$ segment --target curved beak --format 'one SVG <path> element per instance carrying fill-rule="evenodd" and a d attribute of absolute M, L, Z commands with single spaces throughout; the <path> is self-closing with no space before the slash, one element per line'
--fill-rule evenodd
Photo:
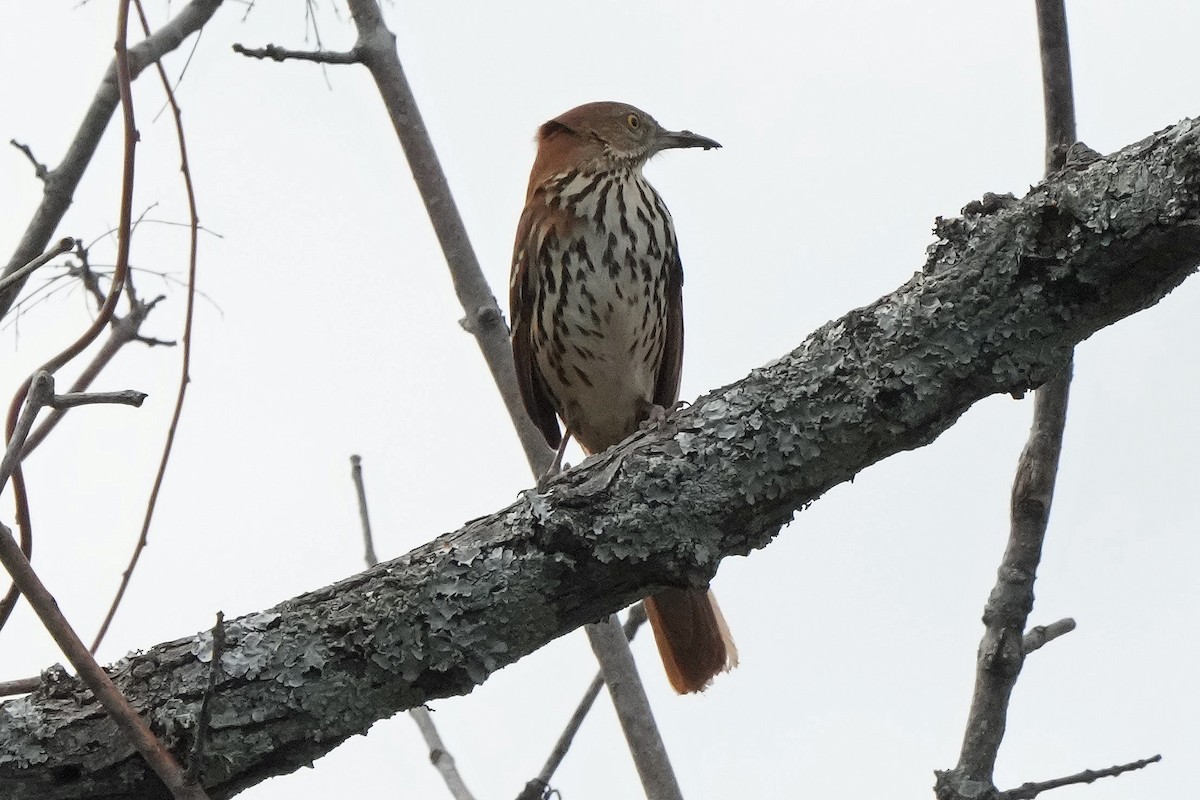
<path fill-rule="evenodd" d="M 719 143 L 714 140 L 686 130 L 680 131 L 664 131 L 657 137 L 656 150 L 661 150 L 677 148 L 692 148 L 699 147 L 705 150 L 722 147 Z"/>

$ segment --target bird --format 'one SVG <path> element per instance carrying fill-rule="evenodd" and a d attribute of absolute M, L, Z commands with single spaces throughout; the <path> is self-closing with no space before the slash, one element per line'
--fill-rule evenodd
<path fill-rule="evenodd" d="M 510 283 L 511 342 L 520 393 L 526 410 L 556 455 L 552 470 L 557 473 L 566 444 L 572 436 L 588 454 L 600 453 L 637 431 L 643 423 L 661 421 L 678 400 L 683 350 L 682 269 L 672 218 L 658 192 L 647 182 L 642 169 L 650 157 L 670 148 L 720 148 L 716 141 L 686 130 L 668 131 L 647 113 L 625 103 L 605 101 L 580 105 L 539 126 L 537 150 L 516 235 Z M 712 591 L 695 588 L 662 588 L 643 600 L 670 685 L 680 694 L 702 691 L 716 675 L 737 665 L 737 650 Z"/>

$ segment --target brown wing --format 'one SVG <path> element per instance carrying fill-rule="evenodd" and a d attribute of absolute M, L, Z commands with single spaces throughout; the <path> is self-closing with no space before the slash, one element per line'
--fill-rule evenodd
<path fill-rule="evenodd" d="M 670 260 L 665 290 L 666 310 L 666 325 L 662 361 L 655 385 L 654 403 L 669 411 L 678 400 L 682 366 L 684 333 L 683 328 L 682 297 L 683 271 L 676 244 L 672 235 L 667 256 Z"/>
<path fill-rule="evenodd" d="M 531 319 L 537 299 L 534 270 L 530 269 L 530 261 L 536 257 L 536 246 L 533 240 L 533 214 L 527 205 L 520 221 L 516 238 L 510 282 L 510 297 L 511 339 L 518 386 L 525 408 L 551 448 L 557 448 L 561 441 L 561 431 L 549 392 L 538 368 L 533 348 Z"/>

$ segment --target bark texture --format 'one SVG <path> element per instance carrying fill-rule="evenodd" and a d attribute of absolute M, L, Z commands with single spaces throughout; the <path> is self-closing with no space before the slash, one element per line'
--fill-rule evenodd
<path fill-rule="evenodd" d="M 931 442 L 977 400 L 995 393 L 1019 394 L 1043 383 L 1063 367 L 1074 345 L 1104 326 L 1153 304 L 1193 272 L 1200 261 L 1200 122 L 1185 121 L 1107 158 L 1053 175 L 1022 199 L 990 195 L 969 205 L 961 218 L 938 221 L 926 266 L 897 291 L 820 328 L 795 350 L 737 382 L 701 397 L 656 432 L 641 433 L 555 479 L 544 494 L 526 491 L 512 505 L 369 571 L 228 623 L 201 775 L 212 797 L 227 797 L 265 778 L 306 764 L 378 720 L 432 699 L 468 692 L 492 673 L 584 623 L 595 621 L 662 586 L 703 586 L 724 556 L 747 553 L 768 544 L 795 511 L 878 460 Z M 54 671 L 35 694 L 0 705 L 0 796 L 7 798 L 158 798 L 164 791 L 81 684 Z M 113 666 L 113 679 L 178 755 L 186 754 L 211 665 L 210 632 L 151 647 Z"/>

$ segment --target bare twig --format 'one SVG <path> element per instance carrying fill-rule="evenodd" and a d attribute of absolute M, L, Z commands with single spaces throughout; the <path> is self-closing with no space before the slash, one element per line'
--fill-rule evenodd
<path fill-rule="evenodd" d="M 475 800 L 458 771 L 453 757 L 445 746 L 427 709 L 422 705 L 413 707 L 409 712 L 420 731 L 429 749 L 430 760 L 442 777 L 455 800 Z M 355 487 L 364 542 L 365 558 L 368 567 L 375 567 L 378 563 L 373 542 L 373 536 L 370 523 L 360 456 L 352 455 L 350 459 L 352 467 L 352 480 Z"/>
<path fill-rule="evenodd" d="M 84 405 L 101 404 L 119 404 L 140 407 L 146 398 L 146 393 L 133 390 L 121 390 L 123 391 L 87 393 L 71 393 L 54 396 L 49 405 L 53 408 L 62 410 Z"/>
<path fill-rule="evenodd" d="M 9 143 L 23 153 L 34 167 L 36 177 L 43 182 L 47 182 L 49 178 L 49 171 L 47 167 L 35 157 L 29 145 L 20 143 L 13 139 Z"/>
<path fill-rule="evenodd" d="M 958 765 L 952 770 L 937 772 L 936 792 L 939 800 L 957 800 L 994 793 L 994 765 L 1005 733 L 1009 703 L 1026 654 L 1024 631 L 1034 601 L 1033 588 L 1049 517 L 1064 432 L 1073 362 L 1069 358 L 1059 373 L 1036 391 L 1032 429 L 1019 461 L 1012 491 L 1010 535 L 995 585 L 985 607 L 983 619 L 986 629 L 978 651 L 976 680 Z M 1069 44 L 1063 0 L 1036 0 L 1046 123 L 1046 175 L 1062 167 L 1068 150 L 1077 137 L 1071 79 Z"/>
<path fill-rule="evenodd" d="M 416 706 L 408 712 L 419 728 L 429 750 L 430 761 L 442 776 L 454 800 L 474 800 L 474 798 L 457 770 L 453 757 L 445 747 L 433 722 L 430 712 L 423 706 Z"/>
<path fill-rule="evenodd" d="M 665 800 L 682 797 L 662 739 L 649 708 L 649 702 L 637 672 L 629 645 L 615 614 L 609 617 L 608 624 L 595 624 L 588 627 L 589 638 L 600 665 L 636 767 L 648 800 Z"/>
<path fill-rule="evenodd" d="M 80 126 L 61 163 L 49 172 L 44 197 L 2 274 L 7 276 L 26 264 L 46 247 L 70 205 L 75 191 L 89 163 L 120 100 L 115 60 L 110 65 Z M 129 50 L 130 77 L 134 78 L 148 65 L 156 62 L 204 26 L 222 3 L 222 0 L 192 0 L 170 21 Z M 0 292 L 0 318 L 7 315 L 24 282 L 20 281 Z"/>
<path fill-rule="evenodd" d="M 327 64 L 352 64 L 361 62 L 361 55 L 355 50 L 344 52 L 325 51 L 321 50 L 313 51 L 304 51 L 290 50 L 274 45 L 268 45 L 262 48 L 248 48 L 235 42 L 232 46 L 233 51 L 242 55 L 257 59 L 268 59 L 280 62 L 287 60 L 296 60 Z"/>
<path fill-rule="evenodd" d="M 364 558 L 369 567 L 377 564 L 378 560 L 373 543 L 373 536 L 371 530 L 362 472 L 360 455 L 352 455 L 350 459 L 352 467 L 352 479 L 355 486 L 360 519 L 364 541 Z"/>
<path fill-rule="evenodd" d="M 569 720 L 537 778 L 530 781 L 516 800 L 533 800 L 542 798 L 549 790 L 551 778 L 565 757 L 577 733 L 604 684 L 604 675 L 598 672 Z M 627 641 L 632 641 L 640 627 L 646 622 L 647 618 L 644 605 L 640 602 L 632 606 L 622 629 Z"/>
<path fill-rule="evenodd" d="M 54 258 L 71 250 L 74 246 L 74 239 L 64 238 L 51 248 L 34 259 L 24 266 L 17 269 L 0 280 L 0 293 L 9 286 L 25 281 L 34 271 L 47 263 Z"/>
<path fill-rule="evenodd" d="M 150 302 L 137 301 L 125 316 L 112 316 L 109 336 L 93 357 L 91 361 L 79 374 L 68 390 L 70 395 L 85 392 L 100 373 L 126 344 L 136 341 L 152 346 L 156 344 L 172 345 L 140 335 L 140 327 L 162 297 Z M 28 457 L 45 439 L 67 413 L 67 408 L 55 408 L 30 434 L 25 445 L 23 457 Z M 81 279 L 86 286 L 95 282 L 93 273 L 80 272 Z M 105 295 L 102 291 L 98 297 L 103 304 Z"/>
<path fill-rule="evenodd" d="M 194 785 L 199 783 L 201 769 L 204 762 L 204 751 L 211 719 L 211 704 L 217 683 L 224 646 L 224 612 L 218 611 L 216 615 L 216 621 L 212 630 L 212 642 L 208 681 L 197 717 L 196 728 L 184 778 L 185 784 Z"/>
<path fill-rule="evenodd" d="M 190 368 L 197 265 L 199 221 L 197 205 L 189 163 L 181 112 L 163 65 L 158 61 L 157 70 L 173 114 L 180 156 L 180 167 L 188 203 L 190 220 L 187 294 L 179 381 L 174 408 L 150 495 L 148 499 L 139 536 L 129 563 L 123 574 L 117 591 L 91 645 L 92 653 L 97 651 L 122 601 L 141 554 L 148 543 L 148 536 L 180 420 L 190 379 Z M 140 0 L 136 0 L 136 6 L 144 33 L 149 38 L 150 29 Z M 138 340 L 147 341 L 138 335 Z"/>
<path fill-rule="evenodd" d="M 1091 783 L 1100 778 L 1117 776 L 1127 772 L 1139 770 L 1151 764 L 1161 761 L 1161 755 L 1156 755 L 1149 758 L 1100 770 L 1087 770 L 1067 777 L 1039 782 L 1031 782 L 999 794 L 996 800 L 1030 800 L 1045 791 L 1065 786 Z"/>
<path fill-rule="evenodd" d="M 1045 626 L 1037 626 L 1026 632 L 1023 638 L 1023 650 L 1025 655 L 1032 653 L 1052 641 L 1076 629 L 1076 621 L 1071 618 L 1065 618 Z"/>

